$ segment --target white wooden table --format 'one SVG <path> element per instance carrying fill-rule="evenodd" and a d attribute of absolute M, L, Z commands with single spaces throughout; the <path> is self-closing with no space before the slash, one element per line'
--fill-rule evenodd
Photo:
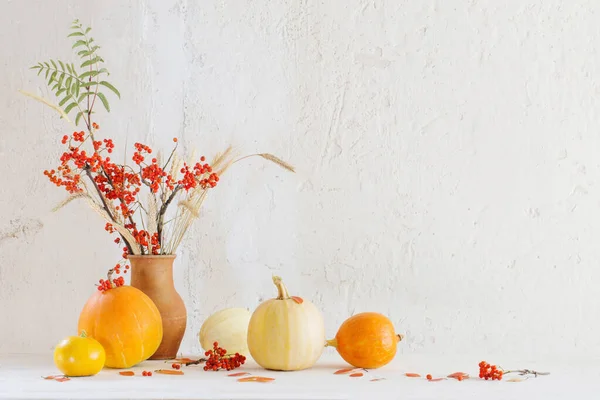
<path fill-rule="evenodd" d="M 405 377 L 404 372 L 415 372 L 423 375 L 444 376 L 456 371 L 467 372 L 473 376 L 477 376 L 479 359 L 465 356 L 453 357 L 410 356 L 398 355 L 393 363 L 379 370 L 367 372 L 363 377 L 352 378 L 347 375 L 334 375 L 333 371 L 348 367 L 335 353 L 326 353 L 315 367 L 309 370 L 294 372 L 274 372 L 262 370 L 252 362 L 233 372 L 247 371 L 254 375 L 276 378 L 272 383 L 238 382 L 226 372 L 205 372 L 198 366 L 182 368 L 186 375 L 180 376 L 154 375 L 150 377 L 141 377 L 142 370 L 153 370 L 161 368 L 170 368 L 170 363 L 158 362 L 146 362 L 134 368 L 137 374 L 133 377 L 120 376 L 116 370 L 106 369 L 94 377 L 74 378 L 66 382 L 44 380 L 40 377 L 60 373 L 53 364 L 52 355 L 0 355 L 0 399 L 374 399 L 482 399 L 487 400 L 506 399 L 600 399 L 600 362 L 596 360 L 538 362 L 502 358 L 501 366 L 512 368 L 526 368 L 552 372 L 549 376 L 533 378 L 520 382 L 494 382 L 477 379 L 469 379 L 461 382 L 451 379 L 438 382 L 429 382 L 425 379 Z M 486 361 L 497 363 L 501 360 L 497 357 Z M 375 378 L 386 378 L 379 381 L 370 381 Z"/>

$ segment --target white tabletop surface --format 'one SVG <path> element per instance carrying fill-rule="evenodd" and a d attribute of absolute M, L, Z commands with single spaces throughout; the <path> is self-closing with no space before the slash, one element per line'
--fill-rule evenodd
<path fill-rule="evenodd" d="M 465 356 L 441 357 L 412 355 L 408 356 L 400 355 L 389 365 L 378 370 L 366 372 L 363 377 L 352 378 L 347 375 L 334 375 L 333 371 L 348 367 L 337 354 L 326 353 L 314 368 L 309 370 L 293 372 L 275 372 L 262 370 L 251 362 L 233 372 L 245 371 L 255 375 L 276 378 L 271 383 L 238 382 L 226 372 L 205 372 L 198 366 L 182 368 L 186 375 L 180 376 L 154 375 L 150 377 L 141 377 L 142 370 L 152 370 L 171 367 L 168 363 L 154 361 L 143 363 L 133 369 L 138 374 L 133 377 L 120 376 L 117 370 L 105 369 L 94 377 L 74 378 L 66 382 L 45 380 L 40 377 L 59 373 L 53 363 L 51 354 L 41 355 L 0 355 L 0 399 L 396 399 L 478 399 L 482 400 L 509 399 L 600 399 L 600 364 L 598 360 L 577 361 L 527 362 L 514 358 L 502 360 L 501 366 L 505 368 L 526 368 L 551 372 L 551 375 L 515 382 L 502 381 L 498 382 L 485 381 L 478 378 L 459 381 L 452 379 L 436 382 L 429 382 L 425 379 L 405 377 L 404 373 L 413 372 L 425 375 L 429 373 L 436 377 L 459 371 L 477 376 L 479 359 Z M 487 361 L 498 363 L 498 357 Z M 386 378 L 378 381 L 370 381 L 375 378 Z"/>

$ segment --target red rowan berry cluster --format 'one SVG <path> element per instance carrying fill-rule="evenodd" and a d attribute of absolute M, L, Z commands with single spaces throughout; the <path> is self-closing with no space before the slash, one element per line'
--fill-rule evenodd
<path fill-rule="evenodd" d="M 173 363 L 172 366 L 173 369 L 178 370 L 181 368 L 181 365 L 177 363 Z"/>
<path fill-rule="evenodd" d="M 114 242 L 123 247 L 123 259 L 133 252 L 134 244 L 139 245 L 141 254 L 160 254 L 162 247 L 161 225 L 151 235 L 147 230 L 139 229 L 133 217 L 143 206 L 139 199 L 141 190 L 145 185 L 152 194 L 158 194 L 162 202 L 160 211 L 162 216 L 178 192 L 191 190 L 195 188 L 209 189 L 215 187 L 220 178 L 202 156 L 192 167 L 185 164 L 177 174 L 170 174 L 165 170 L 173 154 L 169 157 L 166 164 L 161 166 L 157 157 L 149 158 L 153 151 L 149 146 L 135 142 L 132 160 L 136 164 L 132 166 L 116 164 L 105 154 L 113 152 L 115 146 L 112 140 L 95 138 L 94 133 L 100 128 L 98 124 L 90 121 L 89 132 L 79 131 L 62 137 L 62 142 L 69 149 L 62 154 L 58 168 L 44 171 L 44 175 L 58 187 L 63 187 L 71 194 L 85 193 L 89 190 L 94 190 L 104 212 L 113 223 L 107 223 L 105 229 L 108 233 L 118 235 Z M 117 220 L 131 233 L 135 243 L 131 243 L 114 226 Z M 90 153 L 83 149 L 85 142 L 91 142 Z M 84 184 L 84 178 L 90 181 Z M 177 138 L 172 139 L 177 144 Z"/>
<path fill-rule="evenodd" d="M 109 279 L 106 280 L 102 279 L 99 280 L 98 290 L 104 292 L 111 289 L 123 286 L 125 282 L 123 277 L 119 277 L 114 279 L 113 280 Z"/>
<path fill-rule="evenodd" d="M 496 366 L 492 365 L 482 360 L 479 364 L 480 373 L 479 371 L 479 377 L 486 380 L 501 380 L 503 375 L 503 371 Z"/>
<path fill-rule="evenodd" d="M 225 349 L 219 347 L 217 342 L 213 342 L 213 349 L 205 352 L 205 354 L 208 358 L 204 367 L 204 371 L 210 371 L 208 370 L 216 371 L 223 369 L 229 371 L 239 367 L 245 363 L 246 358 L 238 353 L 234 355 L 228 355 Z"/>
<path fill-rule="evenodd" d="M 143 376 L 152 376 L 152 372 L 150 371 L 145 371 L 145 369 L 142 373 Z"/>

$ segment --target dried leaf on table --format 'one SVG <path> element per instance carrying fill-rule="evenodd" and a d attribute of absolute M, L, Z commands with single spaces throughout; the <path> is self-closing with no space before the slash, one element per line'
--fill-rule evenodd
<path fill-rule="evenodd" d="M 386 378 L 375 378 L 370 380 L 372 382 L 383 380 Z"/>
<path fill-rule="evenodd" d="M 361 377 L 365 374 L 358 372 L 360 373 L 355 373 L 348 375 L 351 377 Z"/>
<path fill-rule="evenodd" d="M 405 373 L 405 376 L 413 378 L 421 377 L 421 375 L 416 373 Z"/>
<path fill-rule="evenodd" d="M 166 360 L 165 363 L 187 363 L 197 361 L 190 358 L 175 358 L 177 359 L 170 360 Z"/>
<path fill-rule="evenodd" d="M 468 379 L 469 377 L 470 376 L 466 373 L 462 372 L 456 372 L 446 376 L 449 378 L 451 378 L 461 380 Z"/>
<path fill-rule="evenodd" d="M 184 375 L 184 372 L 179 370 L 178 370 L 161 369 L 153 371 L 156 373 L 170 375 Z"/>
<path fill-rule="evenodd" d="M 120 371 L 119 374 L 123 376 L 133 376 L 135 375 L 134 371 Z"/>
<path fill-rule="evenodd" d="M 510 382 L 521 382 L 525 379 L 515 377 L 515 378 L 508 379 L 505 381 Z"/>
<path fill-rule="evenodd" d="M 436 382 L 441 381 L 446 379 L 444 378 L 435 378 L 427 380 L 431 382 Z"/>
<path fill-rule="evenodd" d="M 334 372 L 334 374 L 346 374 L 354 370 L 354 368 L 347 368 L 345 369 L 341 369 Z"/>
<path fill-rule="evenodd" d="M 43 376 L 42 378 L 46 380 L 54 380 L 60 382 L 62 382 L 70 380 L 70 378 L 69 378 L 64 375 L 51 375 L 49 376 Z"/>
<path fill-rule="evenodd" d="M 241 378 L 237 379 L 238 382 L 260 382 L 264 383 L 266 382 L 270 382 L 274 380 L 274 378 L 265 377 L 255 376 L 249 376 L 251 377 Z"/>
<path fill-rule="evenodd" d="M 237 377 L 246 375 L 250 375 L 249 374 L 248 372 L 240 372 L 236 373 L 229 374 L 226 376 L 233 377 Z"/>

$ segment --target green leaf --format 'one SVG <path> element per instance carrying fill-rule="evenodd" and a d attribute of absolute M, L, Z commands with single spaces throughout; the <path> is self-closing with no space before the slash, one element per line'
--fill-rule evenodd
<path fill-rule="evenodd" d="M 103 93 L 98 92 L 97 95 L 97 96 L 102 102 L 105 108 L 109 113 L 110 111 L 110 107 L 108 102 L 106 98 Z"/>
<path fill-rule="evenodd" d="M 107 69 L 105 68 L 100 68 L 102 69 L 98 70 L 98 74 L 105 73 L 108 75 L 110 75 Z"/>
<path fill-rule="evenodd" d="M 77 41 L 76 41 L 74 45 L 73 44 L 72 49 L 74 49 L 75 48 L 83 45 L 85 46 L 88 44 L 83 40 L 79 40 Z"/>
<path fill-rule="evenodd" d="M 71 63 L 72 74 L 74 75 L 78 75 L 76 73 L 76 71 L 75 67 L 73 63 Z"/>
<path fill-rule="evenodd" d="M 120 92 L 111 84 L 105 81 L 100 81 L 99 84 L 104 86 L 111 90 L 114 93 L 120 98 Z"/>
<path fill-rule="evenodd" d="M 84 57 L 91 56 L 89 55 L 93 54 L 93 51 L 88 50 L 86 49 L 87 50 L 83 50 L 79 52 L 78 51 L 78 55 L 83 58 Z"/>
<path fill-rule="evenodd" d="M 67 89 L 66 88 L 62 88 L 60 89 L 56 92 L 56 96 L 58 97 L 63 93 L 67 91 Z"/>
<path fill-rule="evenodd" d="M 50 69 L 46 69 L 46 71 L 45 78 L 48 79 L 48 76 L 50 72 Z"/>
<path fill-rule="evenodd" d="M 57 71 L 53 71 L 51 75 L 48 83 L 49 84 L 53 81 L 54 81 L 55 78 L 58 72 Z"/>
<path fill-rule="evenodd" d="M 64 111 L 67 115 L 73 108 L 77 106 L 77 103 L 73 102 L 74 103 L 71 103 L 66 107 Z"/>
<path fill-rule="evenodd" d="M 54 91 L 58 88 L 59 84 L 57 83 L 52 87 L 52 91 Z"/>
<path fill-rule="evenodd" d="M 40 68 L 37 75 L 39 76 L 43 71 L 43 70 L 44 69 Z"/>
<path fill-rule="evenodd" d="M 71 97 L 71 96 L 67 94 L 67 96 L 66 96 L 60 101 L 59 106 L 62 107 Z M 57 94 L 58 96 L 58 93 Z"/>
<path fill-rule="evenodd" d="M 101 61 L 103 60 L 98 56 L 97 56 L 93 58 L 84 62 L 79 66 L 82 68 L 84 68 L 85 67 Z"/>
<path fill-rule="evenodd" d="M 82 80 L 86 78 L 87 77 L 93 77 L 99 74 L 101 72 L 92 70 L 93 71 L 89 71 L 82 73 L 83 74 L 79 75 L 79 79 Z"/>
<path fill-rule="evenodd" d="M 79 103 L 80 103 L 87 97 L 91 95 L 94 95 L 94 92 L 88 91 L 90 92 L 85 92 L 80 95 L 77 101 Z"/>
<path fill-rule="evenodd" d="M 50 60 L 52 64 L 55 69 L 58 69 L 57 64 L 53 61 L 55 60 Z"/>
<path fill-rule="evenodd" d="M 68 76 L 66 81 L 65 84 L 65 88 L 68 90 L 66 91 L 70 91 L 72 80 L 73 78 L 70 76 Z"/>
<path fill-rule="evenodd" d="M 61 70 L 64 71 L 65 71 L 65 66 L 63 62 L 59 60 L 60 61 L 58 61 L 61 67 Z"/>
<path fill-rule="evenodd" d="M 75 120 L 75 124 L 78 125 L 81 118 L 84 114 L 84 111 L 79 111 L 77 115 Z"/>
<path fill-rule="evenodd" d="M 45 66 L 48 68 L 50 68 L 50 64 L 48 62 L 44 62 Z"/>
<path fill-rule="evenodd" d="M 73 84 L 73 88 L 72 93 L 74 92 L 77 97 L 79 96 L 80 92 L 80 81 L 76 80 Z"/>
<path fill-rule="evenodd" d="M 93 28 L 90 27 L 86 28 L 85 34 L 87 35 L 92 29 Z"/>
<path fill-rule="evenodd" d="M 64 79 L 65 75 L 64 71 L 63 74 L 62 72 L 58 79 L 58 86 L 61 87 L 62 87 L 62 83 Z"/>
<path fill-rule="evenodd" d="M 84 36 L 84 34 L 80 32 L 74 32 L 70 34 L 66 37 L 73 37 Z"/>

